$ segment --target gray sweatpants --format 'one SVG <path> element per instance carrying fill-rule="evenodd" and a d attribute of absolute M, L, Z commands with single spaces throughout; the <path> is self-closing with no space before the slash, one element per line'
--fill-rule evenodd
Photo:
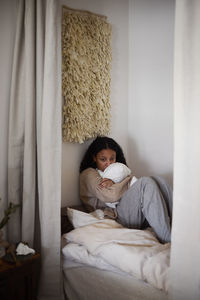
<path fill-rule="evenodd" d="M 125 192 L 117 206 L 118 219 L 116 220 L 124 226 L 129 228 L 142 229 L 148 226 L 151 226 L 158 238 L 162 243 L 170 242 L 171 238 L 171 230 L 172 208 L 172 196 L 173 198 L 172 190 L 169 184 L 161 177 L 156 176 L 154 177 L 141 177 Z"/>

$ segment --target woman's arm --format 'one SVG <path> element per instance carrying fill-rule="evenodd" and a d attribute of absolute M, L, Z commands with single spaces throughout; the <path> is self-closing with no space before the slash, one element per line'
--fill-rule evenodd
<path fill-rule="evenodd" d="M 102 201 L 103 203 L 110 202 L 115 202 L 119 201 L 123 194 L 128 188 L 129 183 L 131 179 L 131 176 L 126 177 L 123 181 L 119 182 L 120 183 L 113 184 L 109 187 L 105 187 L 101 185 L 100 184 L 102 180 L 101 176 L 98 173 L 95 169 L 89 168 L 88 168 L 81 173 L 80 178 L 80 193 L 81 199 L 84 198 L 84 199 L 88 198 L 88 203 L 91 198 Z"/>
<path fill-rule="evenodd" d="M 99 184 L 99 187 L 102 188 L 107 188 L 111 187 L 114 183 L 111 179 L 107 178 L 103 178 Z"/>

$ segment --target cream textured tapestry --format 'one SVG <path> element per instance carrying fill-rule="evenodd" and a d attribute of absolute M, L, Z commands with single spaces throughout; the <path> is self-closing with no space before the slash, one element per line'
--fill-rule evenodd
<path fill-rule="evenodd" d="M 110 88 L 111 48 L 111 26 L 107 21 L 107 17 L 98 15 L 85 11 L 79 11 L 63 7 L 62 24 L 62 74 L 63 108 L 63 141 L 82 143 L 87 139 L 100 135 L 105 135 L 109 133 L 110 127 Z"/>

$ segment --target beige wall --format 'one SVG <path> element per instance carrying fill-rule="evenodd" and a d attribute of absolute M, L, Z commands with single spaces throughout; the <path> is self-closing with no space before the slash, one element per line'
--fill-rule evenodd
<path fill-rule="evenodd" d="M 120 143 L 123 148 L 127 158 L 128 164 L 138 177 L 140 176 L 157 174 L 165 177 L 172 185 L 173 179 L 173 84 L 173 43 L 174 21 L 174 0 L 167 0 L 163 1 L 157 0 L 139 0 L 121 1 L 111 0 L 107 1 L 77 0 L 63 0 L 63 2 L 70 7 L 89 10 L 98 13 L 107 15 L 113 29 L 113 39 L 112 43 L 113 49 L 112 76 L 111 105 L 112 103 L 112 128 L 111 135 Z M 78 188 L 78 169 L 81 158 L 88 144 L 88 143 L 81 145 L 65 143 L 63 147 L 62 197 L 62 205 L 79 203 Z"/>
<path fill-rule="evenodd" d="M 155 174 L 164 176 L 172 184 L 173 180 L 172 176 L 173 172 L 173 56 L 174 22 L 175 0 L 130 0 L 129 19 L 129 112 L 128 116 L 129 122 L 128 146 L 129 152 L 130 166 L 135 172 L 137 176 L 151 175 Z"/>
<path fill-rule="evenodd" d="M 112 24 L 112 62 L 111 85 L 111 100 L 112 110 L 111 131 L 110 135 L 116 139 L 122 146 L 127 156 L 128 128 L 128 121 L 127 117 L 128 111 L 128 37 L 128 0 L 120 1 L 122 0 L 103 0 L 99 1 L 89 0 L 62 0 L 62 3 L 72 8 L 81 9 L 108 16 L 108 22 Z M 85 150 L 91 141 L 89 141 L 83 144 L 63 143 L 62 180 L 62 206 L 80 203 L 79 202 L 79 193 L 78 180 L 79 172 L 78 172 L 80 161 Z"/>

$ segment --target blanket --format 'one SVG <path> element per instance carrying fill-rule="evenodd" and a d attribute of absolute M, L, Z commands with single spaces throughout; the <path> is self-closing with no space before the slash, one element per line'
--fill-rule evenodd
<path fill-rule="evenodd" d="M 113 268 L 129 274 L 145 281 L 157 288 L 168 292 L 169 279 L 170 249 L 170 243 L 164 244 L 159 243 L 154 233 L 150 230 L 141 230 L 125 228 L 114 220 L 98 218 L 98 214 L 95 216 L 81 212 L 80 217 L 81 227 L 76 223 L 76 228 L 63 236 L 67 241 L 67 245 L 62 250 L 65 257 L 69 256 L 71 260 L 75 254 L 74 248 L 72 245 L 76 244 L 80 247 L 81 251 L 79 251 L 79 262 L 87 264 L 89 257 L 92 258 L 95 267 L 96 267 L 103 262 L 105 265 L 109 265 Z M 81 217 L 84 215 L 85 226 Z M 77 256 L 73 258 L 77 261 Z M 76 214 L 76 220 L 77 222 L 77 212 Z"/>

